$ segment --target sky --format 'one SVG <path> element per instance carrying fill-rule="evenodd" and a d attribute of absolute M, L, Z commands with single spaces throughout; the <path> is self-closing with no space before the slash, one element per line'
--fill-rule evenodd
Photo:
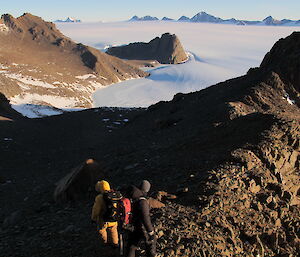
<path fill-rule="evenodd" d="M 277 19 L 288 18 L 286 19 L 300 20 L 300 0 L 203 0 L 124 0 L 53 0 L 49 1 L 33 0 L 15 0 L 7 1 L 1 0 L 0 5 L 0 14 L 9 13 L 16 17 L 21 15 L 26 12 L 39 16 L 48 21 L 53 21 L 57 19 L 64 19 L 69 16 L 89 22 L 96 21 L 102 21 L 106 22 L 127 20 L 134 15 L 141 16 L 149 15 L 161 18 L 165 16 L 176 19 L 183 15 L 190 17 L 201 11 L 204 11 L 215 16 L 222 18 L 233 18 L 249 20 L 261 20 L 270 15 Z"/>

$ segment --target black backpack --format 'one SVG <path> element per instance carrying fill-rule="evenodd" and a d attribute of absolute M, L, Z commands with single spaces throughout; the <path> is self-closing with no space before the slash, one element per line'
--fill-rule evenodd
<path fill-rule="evenodd" d="M 121 193 L 117 191 L 108 191 L 103 194 L 103 198 L 105 202 L 106 206 L 106 211 L 103 216 L 103 220 L 106 222 L 115 222 L 119 220 L 120 219 L 119 210 L 119 203 L 120 201 L 123 197 Z"/>

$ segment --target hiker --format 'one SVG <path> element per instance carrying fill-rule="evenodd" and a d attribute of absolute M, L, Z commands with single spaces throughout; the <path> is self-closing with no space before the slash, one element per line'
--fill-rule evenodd
<path fill-rule="evenodd" d="M 132 221 L 134 229 L 129 235 L 128 242 L 127 257 L 134 257 L 135 253 L 138 248 L 141 241 L 145 241 L 146 245 L 146 253 L 148 257 L 154 257 L 156 254 L 156 240 L 152 223 L 150 217 L 150 207 L 147 199 L 146 198 L 148 192 L 149 192 L 151 185 L 148 180 L 143 180 L 139 187 L 131 186 L 129 190 L 129 195 L 133 202 L 132 205 Z"/>
<path fill-rule="evenodd" d="M 117 221 L 113 221 L 107 214 L 108 210 L 109 207 L 107 206 L 106 195 L 111 191 L 109 183 L 106 181 L 102 180 L 102 181 L 97 182 L 95 186 L 95 190 L 100 193 L 100 194 L 96 196 L 92 211 L 91 219 L 97 223 L 97 228 L 101 238 L 104 244 L 106 245 L 110 242 L 111 243 L 113 247 L 117 248 L 118 246 L 118 223 Z M 110 237 L 108 239 L 108 233 Z"/>

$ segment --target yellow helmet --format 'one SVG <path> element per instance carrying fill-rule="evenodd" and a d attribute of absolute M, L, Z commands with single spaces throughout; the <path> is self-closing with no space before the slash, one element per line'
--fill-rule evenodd
<path fill-rule="evenodd" d="M 106 191 L 110 191 L 110 186 L 108 182 L 104 180 L 100 180 L 102 181 L 98 181 L 95 186 L 95 190 L 98 192 L 103 193 Z"/>

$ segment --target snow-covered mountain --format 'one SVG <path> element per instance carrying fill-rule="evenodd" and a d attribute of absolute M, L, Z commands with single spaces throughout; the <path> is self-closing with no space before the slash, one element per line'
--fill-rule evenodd
<path fill-rule="evenodd" d="M 208 14 L 205 12 L 202 12 L 198 13 L 190 19 L 193 22 L 206 22 L 215 23 L 219 23 L 223 21 L 225 21 L 221 19 L 221 18 L 213 16 L 213 15 Z"/>
<path fill-rule="evenodd" d="M 81 22 L 81 20 L 75 18 L 69 17 L 67 17 L 66 20 L 59 20 L 61 19 L 54 21 L 57 22 L 71 22 L 72 23 Z"/>
<path fill-rule="evenodd" d="M 156 17 L 155 17 L 147 15 L 148 16 L 139 17 L 135 15 L 136 16 L 134 16 L 128 21 L 151 21 L 160 20 Z"/>
<path fill-rule="evenodd" d="M 165 17 L 162 18 L 163 21 L 173 21 L 175 19 L 170 18 L 165 16 Z"/>
<path fill-rule="evenodd" d="M 177 20 L 180 21 L 188 21 L 186 22 L 190 21 L 190 18 L 186 16 L 182 16 Z"/>
<path fill-rule="evenodd" d="M 279 20 L 274 19 L 272 16 L 269 16 L 267 17 L 261 22 L 265 25 L 280 25 L 281 21 Z"/>
<path fill-rule="evenodd" d="M 193 17 L 182 16 L 176 21 L 182 22 L 205 23 L 215 23 L 224 24 L 247 25 L 252 25 L 275 26 L 299 26 L 300 24 L 300 20 L 295 20 L 285 19 L 279 20 L 275 19 L 271 16 L 266 17 L 265 19 L 261 21 L 257 21 L 239 20 L 234 18 L 228 19 L 223 19 L 219 17 L 214 16 L 203 11 L 202 11 L 193 16 Z M 157 17 L 147 16 L 140 18 L 138 16 L 134 16 L 128 21 L 145 21 L 158 20 L 158 18 Z M 174 20 L 165 16 L 160 20 L 165 21 Z"/>

